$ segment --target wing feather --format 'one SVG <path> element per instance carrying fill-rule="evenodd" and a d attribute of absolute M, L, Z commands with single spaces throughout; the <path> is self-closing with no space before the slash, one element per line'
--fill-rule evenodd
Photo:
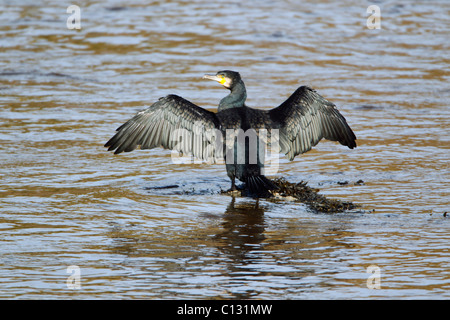
<path fill-rule="evenodd" d="M 215 146 L 215 129 L 219 129 L 220 125 L 215 113 L 206 110 L 176 95 L 169 95 L 160 99 L 147 109 L 139 112 L 133 117 L 118 128 L 116 133 L 105 145 L 109 151 L 115 150 L 115 154 L 123 152 L 129 152 L 135 150 L 139 145 L 141 149 L 151 149 L 160 146 L 167 149 L 174 149 L 186 155 L 193 155 L 199 159 L 211 161 L 211 158 L 205 159 L 212 152 L 206 152 L 206 149 L 209 145 L 209 150 Z"/>
<path fill-rule="evenodd" d="M 306 86 L 302 86 L 297 89 L 285 102 L 278 107 L 269 111 L 270 118 L 274 123 L 278 123 L 280 130 L 280 144 L 281 150 L 291 160 L 297 155 L 308 151 L 314 146 L 318 144 L 320 140 L 324 138 L 333 141 L 337 141 L 346 146 L 352 149 L 356 147 L 356 137 L 344 118 L 332 103 L 325 99 L 314 90 Z"/>

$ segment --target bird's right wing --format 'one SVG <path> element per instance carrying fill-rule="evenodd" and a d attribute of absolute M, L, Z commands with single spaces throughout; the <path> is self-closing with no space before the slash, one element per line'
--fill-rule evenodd
<path fill-rule="evenodd" d="M 167 149 L 176 150 L 185 155 L 193 155 L 194 157 L 214 163 L 215 162 L 216 142 L 216 135 L 221 133 L 217 129 L 220 127 L 218 119 L 214 113 L 197 106 L 187 100 L 175 95 L 169 95 L 160 99 L 147 109 L 139 112 L 133 117 L 118 128 L 116 133 L 105 145 L 109 151 L 115 150 L 115 155 L 124 152 L 129 152 L 140 146 L 141 149 L 151 149 L 160 146 Z"/>
<path fill-rule="evenodd" d="M 333 141 L 337 141 L 346 146 L 352 149 L 356 147 L 356 137 L 344 118 L 336 108 L 334 104 L 325 99 L 314 90 L 305 86 L 301 86 L 283 103 L 280 106 L 269 111 L 270 119 L 276 124 L 280 131 L 280 142 L 281 152 L 286 154 L 291 161 L 296 155 L 307 152 L 323 138 Z"/>

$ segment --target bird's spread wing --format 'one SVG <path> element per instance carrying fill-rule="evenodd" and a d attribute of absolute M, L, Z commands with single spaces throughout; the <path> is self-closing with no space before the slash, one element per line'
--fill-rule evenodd
<path fill-rule="evenodd" d="M 344 118 L 336 108 L 334 104 L 325 99 L 314 90 L 305 86 L 301 86 L 283 103 L 280 106 L 269 111 L 270 118 L 279 128 L 281 152 L 286 154 L 291 161 L 296 155 L 307 152 L 323 138 L 333 141 L 337 141 L 346 146 L 352 149 L 356 147 L 356 137 Z"/>
<path fill-rule="evenodd" d="M 176 95 L 169 95 L 160 99 L 147 109 L 139 112 L 133 117 L 117 129 L 117 133 L 104 145 L 108 147 L 108 151 L 115 150 L 115 154 L 123 152 L 129 152 L 140 146 L 141 149 L 149 149 L 157 147 L 162 147 L 168 149 L 176 150 L 185 155 L 192 155 L 197 158 L 209 161 L 214 163 L 216 136 L 217 132 L 216 128 L 219 128 L 219 123 L 215 113 L 206 110 Z"/>

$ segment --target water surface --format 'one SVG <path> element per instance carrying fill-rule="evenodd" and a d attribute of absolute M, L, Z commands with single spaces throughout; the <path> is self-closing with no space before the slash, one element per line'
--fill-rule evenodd
<path fill-rule="evenodd" d="M 0 5 L 0 225 L 0 299 L 280 299 L 448 299 L 450 295 L 450 223 L 444 212 L 449 212 L 449 42 L 448 1 L 375 1 L 381 10 L 381 29 L 369 30 L 366 25 L 368 2 L 354 1 L 265 1 L 249 2 L 174 1 L 161 2 L 85 1 L 81 7 L 81 30 L 68 30 L 66 5 L 55 1 L 3 1 Z M 361 204 L 360 210 L 331 215 L 312 212 L 302 203 L 235 198 L 219 193 L 231 186 L 222 165 L 193 164 L 180 166 L 172 163 L 169 151 L 160 149 L 140 151 L 115 156 L 102 148 L 117 127 L 134 114 L 166 94 L 174 93 L 211 110 L 227 92 L 215 83 L 201 79 L 202 75 L 224 69 L 239 70 L 247 86 L 249 107 L 270 108 L 280 105 L 299 85 L 309 85 L 338 106 L 358 137 L 358 148 L 351 150 L 332 142 L 325 142 L 291 162 L 282 158 L 278 174 L 293 182 L 304 180 L 328 197 Z M 378 266 L 380 273 L 380 290 L 367 288 L 367 266 Z M 79 266 L 81 289 L 67 287 L 68 266 Z M 176 188 L 156 189 L 176 184 Z"/>

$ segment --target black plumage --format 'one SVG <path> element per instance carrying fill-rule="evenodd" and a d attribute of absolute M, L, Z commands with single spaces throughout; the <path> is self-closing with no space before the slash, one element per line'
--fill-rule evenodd
<path fill-rule="evenodd" d="M 264 149 L 275 141 L 280 147 L 275 151 L 283 153 L 291 160 L 297 155 L 308 151 L 322 139 L 337 141 L 351 149 L 356 147 L 355 135 L 334 104 L 325 99 L 314 90 L 302 85 L 284 102 L 279 107 L 269 110 L 260 110 L 245 106 L 246 94 L 245 86 L 238 72 L 226 70 L 213 75 L 205 75 L 204 78 L 217 81 L 230 90 L 230 94 L 220 101 L 217 113 L 206 110 L 176 95 L 169 95 L 160 99 L 150 107 L 138 113 L 117 129 L 117 133 L 105 144 L 109 151 L 114 150 L 116 154 L 131 151 L 137 148 L 146 149 L 161 147 L 178 151 L 212 163 L 221 159 L 225 160 L 227 173 L 232 183 L 232 190 L 236 189 L 235 178 L 245 182 L 251 194 L 258 196 L 267 196 L 269 191 L 276 189 L 275 185 L 265 177 L 262 171 L 264 167 Z M 262 129 L 266 130 L 263 136 Z"/>

